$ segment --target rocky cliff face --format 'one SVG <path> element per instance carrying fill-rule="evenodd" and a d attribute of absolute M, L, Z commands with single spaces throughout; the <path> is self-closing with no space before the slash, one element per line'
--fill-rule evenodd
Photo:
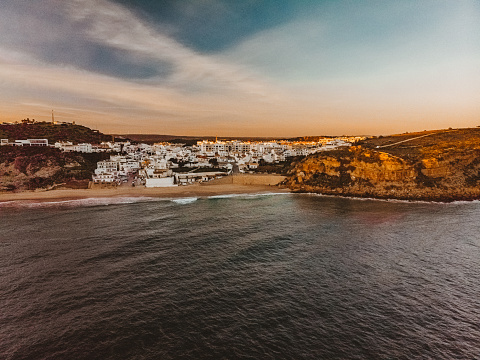
<path fill-rule="evenodd" d="M 285 184 L 295 191 L 342 195 L 347 196 L 441 201 L 468 200 L 480 198 L 480 150 L 474 147 L 467 151 L 434 152 L 430 151 L 417 152 L 414 157 L 402 157 L 383 151 L 362 146 L 357 146 L 346 149 L 314 154 L 301 161 L 291 173 Z"/>
<path fill-rule="evenodd" d="M 58 149 L 35 147 L 20 147 L 4 146 L 0 148 L 0 191 L 33 190 L 39 188 L 47 188 L 61 184 L 69 184 L 74 187 L 81 186 L 87 186 L 97 162 L 103 158 L 106 154 L 86 154 L 62 153 Z"/>

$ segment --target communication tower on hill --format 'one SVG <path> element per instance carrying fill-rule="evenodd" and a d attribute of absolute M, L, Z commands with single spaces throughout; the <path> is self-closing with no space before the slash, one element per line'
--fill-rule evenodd
<path fill-rule="evenodd" d="M 53 124 L 57 124 L 56 123 L 54 119 L 54 110 L 52 110 L 52 119 L 51 123 Z"/>

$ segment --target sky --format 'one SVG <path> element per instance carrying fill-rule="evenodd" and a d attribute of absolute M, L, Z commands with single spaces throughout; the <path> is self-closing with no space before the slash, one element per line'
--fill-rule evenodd
<path fill-rule="evenodd" d="M 131 133 L 218 136 L 258 136 L 285 137 L 315 135 L 375 135 L 454 127 L 472 127 L 480 125 L 480 0 L 470 0 L 183 0 L 0 0 L 0 121 L 15 121 L 27 118 L 50 121 L 52 108 L 58 121 L 75 122 L 108 133 Z"/>

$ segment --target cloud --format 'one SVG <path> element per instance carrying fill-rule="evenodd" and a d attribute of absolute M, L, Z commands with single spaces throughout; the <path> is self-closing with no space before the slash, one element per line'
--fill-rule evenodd
<path fill-rule="evenodd" d="M 162 32 L 154 25 L 140 18 L 127 8 L 106 0 L 75 0 L 67 2 L 56 0 L 45 0 L 43 9 L 37 1 L 19 4 L 11 0 L 5 0 L 3 12 L 0 16 L 0 30 L 5 35 L 0 40 L 0 44 L 12 58 L 13 53 L 21 54 L 22 60 L 17 57 L 18 63 L 47 63 L 63 67 L 68 66 L 93 72 L 100 72 L 122 78 L 128 77 L 125 70 L 129 65 L 132 80 L 171 89 L 186 94 L 204 93 L 259 98 L 274 98 L 275 88 L 257 74 L 240 65 L 234 65 L 211 55 L 204 55 L 190 49 Z M 136 80 L 135 74 L 145 74 Z M 110 72 L 105 61 L 113 68 Z"/>
<path fill-rule="evenodd" d="M 193 128 L 195 122 L 200 122 L 196 129 L 206 128 L 218 122 L 207 122 L 204 117 L 243 118 L 249 124 L 248 113 L 270 99 L 274 99 L 275 89 L 242 67 L 195 52 L 160 32 L 125 8 L 108 1 L 75 1 L 66 3 L 56 0 L 47 0 L 50 6 L 43 10 L 25 5 L 17 8 L 13 2 L 7 0 L 8 13 L 0 14 L 0 18 L 9 17 L 0 27 L 4 29 L 28 20 L 32 9 L 41 11 L 34 27 L 19 36 L 10 30 L 0 42 L 0 97 L 3 103 L 3 119 L 8 115 L 27 109 L 33 113 L 25 115 L 38 118 L 34 112 L 44 112 L 50 108 L 79 109 L 77 121 L 84 116 L 85 125 L 91 123 L 94 115 L 103 114 L 102 122 L 107 129 L 116 127 L 115 123 L 123 121 L 125 127 L 129 118 L 131 127 L 150 126 L 149 132 L 169 123 L 170 129 Z M 104 74 L 80 68 L 74 63 L 61 63 L 56 59 L 71 51 L 77 56 L 90 56 L 91 43 L 122 50 L 132 58 L 148 58 L 150 63 L 164 65 L 165 61 L 172 65 L 172 70 L 165 78 L 154 77 L 147 79 L 132 79 Z M 64 36 L 58 40 L 54 37 L 52 26 Z M 49 35 L 45 36 L 40 29 L 44 29 Z M 144 119 L 140 121 L 131 122 L 132 119 Z M 178 129 L 176 133 L 186 133 Z M 165 131 L 172 132 L 166 126 Z"/>
<path fill-rule="evenodd" d="M 161 33 L 124 7 L 105 0 L 77 0 L 69 3 L 69 13 L 80 27 L 85 27 L 88 35 L 97 42 L 116 48 L 148 56 L 153 60 L 170 62 L 174 69 L 173 73 L 166 81 L 166 85 L 175 87 L 180 90 L 192 91 L 193 89 L 221 93 L 225 91 L 239 92 L 245 95 L 266 96 L 274 91 L 266 82 L 259 80 L 257 75 L 238 65 L 233 65 L 219 60 L 214 57 L 200 54 L 188 48 L 166 35 Z"/>
<path fill-rule="evenodd" d="M 97 74 L 68 67 L 50 66 L 46 64 L 19 64 L 0 60 L 0 76 L 5 84 L 7 82 L 14 86 L 25 88 L 34 88 L 40 90 L 49 90 L 65 92 L 88 98 L 96 98 L 107 99 L 113 103 L 128 103 L 151 108 L 168 107 L 174 107 L 177 102 L 173 93 L 165 89 L 133 83 L 120 79 Z M 0 51 L 7 51 L 0 48 Z"/>
<path fill-rule="evenodd" d="M 48 118 L 52 107 L 64 119 L 77 122 L 97 128 L 99 123 L 104 131 L 123 132 L 154 132 L 199 135 L 208 135 L 214 133 L 219 135 L 256 134 L 255 128 L 265 126 L 265 135 L 271 129 L 271 125 L 265 125 L 261 122 L 268 122 L 274 112 L 278 115 L 277 120 L 286 115 L 284 107 L 271 108 L 271 104 L 242 97 L 204 92 L 188 94 L 169 87 L 156 84 L 137 82 L 85 71 L 68 66 L 61 66 L 42 63 L 38 61 L 27 62 L 28 54 L 13 53 L 4 48 L 0 47 L 0 57 L 0 97 L 2 101 L 2 119 L 11 121 L 19 118 L 9 118 L 20 111 L 24 117 L 32 117 L 38 120 Z"/>

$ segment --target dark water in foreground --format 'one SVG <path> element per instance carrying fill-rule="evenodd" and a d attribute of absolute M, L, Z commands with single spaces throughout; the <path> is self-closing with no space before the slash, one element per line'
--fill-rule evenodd
<path fill-rule="evenodd" d="M 116 199 L 76 201 L 50 206 L 0 206 L 0 358 L 7 359 L 249 359 L 480 359 L 480 203 L 440 204 L 364 201 L 301 195 L 268 196 L 200 199 L 194 202 L 145 199 L 131 203 L 101 204 Z"/>

